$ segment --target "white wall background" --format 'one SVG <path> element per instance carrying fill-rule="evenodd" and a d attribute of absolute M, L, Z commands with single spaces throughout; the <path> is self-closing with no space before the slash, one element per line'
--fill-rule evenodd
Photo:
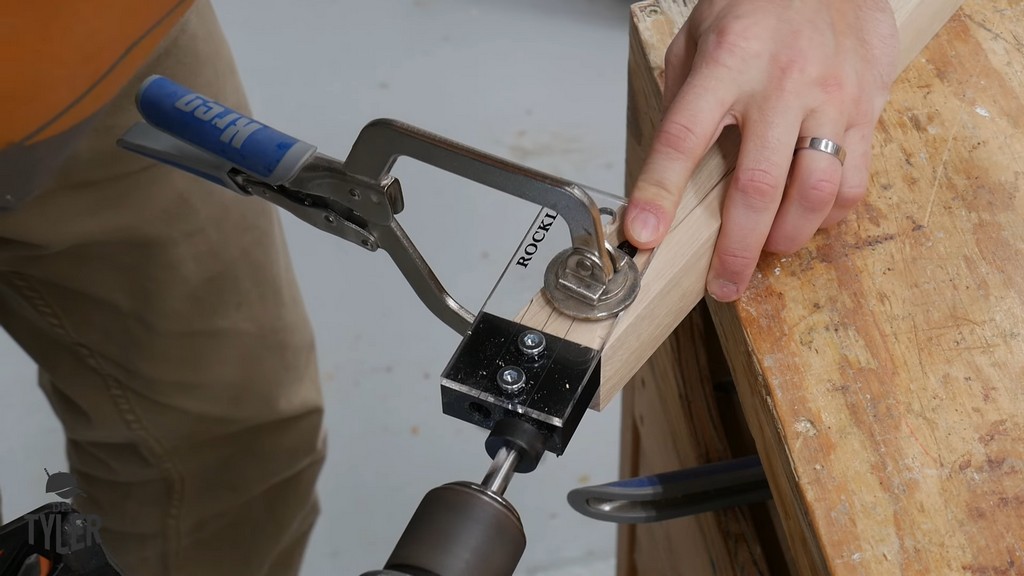
<path fill-rule="evenodd" d="M 628 5 L 627 0 L 406 0 L 296 0 L 213 0 L 243 75 L 257 118 L 314 144 L 327 153 L 343 159 L 360 128 L 374 117 L 395 117 L 528 165 L 614 193 L 622 193 L 624 147 Z M 381 566 L 422 495 L 432 486 L 459 479 L 479 480 L 487 466 L 483 431 L 440 414 L 438 376 L 459 340 L 421 305 L 384 253 L 371 254 L 318 231 L 284 214 L 291 250 L 316 331 L 326 400 L 331 452 L 320 481 L 324 510 L 309 549 L 304 574 L 358 574 Z M 403 179 L 407 207 L 400 220 L 452 293 L 473 311 L 481 304 L 536 213 L 534 206 L 399 162 L 397 173 Z M 577 486 L 616 478 L 620 408 L 617 403 L 603 413 L 588 413 L 565 457 L 548 459 L 536 473 L 515 478 L 508 495 L 523 516 L 529 545 L 518 575 L 611 575 L 614 568 L 614 529 L 578 516 L 565 503 L 565 492 Z M 34 469 L 65 467 L 61 429 L 36 386 L 34 365 L 0 332 L 0 482 L 6 519 L 47 502 Z"/>

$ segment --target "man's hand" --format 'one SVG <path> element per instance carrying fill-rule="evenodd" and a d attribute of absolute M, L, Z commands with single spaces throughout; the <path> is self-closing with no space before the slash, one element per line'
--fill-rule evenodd
<path fill-rule="evenodd" d="M 726 125 L 737 124 L 742 135 L 739 155 L 723 208 L 723 219 L 707 281 L 708 292 L 720 301 L 736 300 L 747 286 L 762 250 L 789 254 L 806 244 L 817 230 L 839 221 L 867 194 L 872 135 L 897 72 L 898 32 L 888 0 L 701 0 L 666 52 L 665 115 L 630 199 L 625 228 L 628 239 L 639 248 L 654 248 L 668 232 L 692 172 Z M 845 166 L 834 156 L 815 150 L 793 151 L 799 137 L 827 138 L 847 149 Z"/>

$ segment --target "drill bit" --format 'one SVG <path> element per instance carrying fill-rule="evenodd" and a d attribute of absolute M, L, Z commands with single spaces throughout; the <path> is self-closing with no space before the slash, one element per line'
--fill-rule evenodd
<path fill-rule="evenodd" d="M 499 449 L 490 467 L 484 477 L 481 483 L 484 488 L 500 496 L 504 494 L 515 472 L 516 467 L 520 459 L 520 455 L 518 451 L 513 448 L 507 446 Z"/>

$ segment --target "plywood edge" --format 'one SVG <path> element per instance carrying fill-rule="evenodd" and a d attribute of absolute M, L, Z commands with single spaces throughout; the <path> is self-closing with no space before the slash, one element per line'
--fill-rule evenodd
<path fill-rule="evenodd" d="M 798 478 L 778 419 L 775 415 L 775 407 L 754 356 L 750 351 L 745 332 L 731 305 L 719 303 L 709 298 L 708 304 L 719 338 L 723 345 L 745 418 L 755 439 L 762 462 L 765 468 L 789 546 L 793 553 L 791 559 L 800 574 L 815 575 L 829 573 L 824 553 L 819 544 L 803 493 L 798 486 Z"/>

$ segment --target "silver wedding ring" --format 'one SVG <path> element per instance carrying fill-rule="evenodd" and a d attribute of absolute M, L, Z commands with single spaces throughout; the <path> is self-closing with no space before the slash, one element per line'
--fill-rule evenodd
<path fill-rule="evenodd" d="M 795 150 L 810 149 L 821 151 L 833 156 L 839 160 L 842 166 L 844 164 L 846 156 L 846 152 L 844 148 L 838 144 L 830 140 L 824 138 L 810 137 L 800 137 L 796 142 Z"/>

